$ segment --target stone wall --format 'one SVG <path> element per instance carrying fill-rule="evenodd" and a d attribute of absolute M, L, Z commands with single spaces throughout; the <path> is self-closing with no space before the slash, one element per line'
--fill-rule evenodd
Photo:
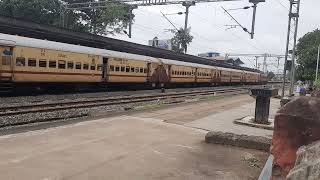
<path fill-rule="evenodd" d="M 293 169 L 291 169 L 291 170 L 287 176 L 287 180 L 319 180 L 320 178 L 320 140 L 309 145 L 300 147 L 298 151 L 297 152 L 297 157 L 295 165 Z"/>
<path fill-rule="evenodd" d="M 297 152 L 300 147 L 310 144 L 320 139 L 320 98 L 308 97 L 301 97 L 294 100 L 285 105 L 282 109 L 280 109 L 275 118 L 273 140 L 272 138 L 271 152 L 274 156 L 273 167 L 272 171 L 274 180 L 279 179 L 285 179 L 289 172 L 295 165 L 297 157 Z"/>

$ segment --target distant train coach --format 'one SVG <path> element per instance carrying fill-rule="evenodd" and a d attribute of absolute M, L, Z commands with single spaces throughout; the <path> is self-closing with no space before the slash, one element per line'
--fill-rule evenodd
<path fill-rule="evenodd" d="M 265 75 L 255 72 L 199 64 L 139 55 L 108 50 L 55 42 L 4 34 L 0 34 L 0 51 L 1 55 L 0 72 L 0 91 L 9 91 L 26 88 L 32 88 L 36 89 L 47 88 L 74 88 L 84 86 L 97 86 L 101 87 L 118 86 L 132 86 L 139 85 L 151 87 L 178 86 L 179 85 L 212 85 L 216 86 L 220 85 L 243 84 L 259 84 L 266 83 L 267 80 Z"/>

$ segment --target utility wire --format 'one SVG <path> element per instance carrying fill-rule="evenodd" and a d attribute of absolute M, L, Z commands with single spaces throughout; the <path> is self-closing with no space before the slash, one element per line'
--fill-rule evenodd
<path fill-rule="evenodd" d="M 204 23 L 205 21 L 205 24 L 208 24 L 225 32 L 225 30 L 223 26 L 212 23 L 212 21 L 205 18 L 204 18 L 198 14 L 198 16 L 197 15 L 197 14 L 193 12 L 189 12 L 189 14 L 192 14 L 197 16 L 197 18 L 201 19 Z M 245 39 L 239 36 L 234 33 L 229 31 L 229 33 L 233 34 L 232 35 L 240 40 L 244 40 L 247 41 L 247 44 L 257 50 L 262 51 L 264 50 L 260 48 L 259 48 L 251 43 L 251 42 L 248 41 L 248 39 Z M 182 7 L 178 6 L 176 7 L 183 9 Z M 208 5 L 209 7 L 209 4 Z"/>
<path fill-rule="evenodd" d="M 160 12 L 165 19 L 178 31 L 180 30 L 165 16 L 167 15 L 164 15 L 160 10 Z"/>
<path fill-rule="evenodd" d="M 160 30 L 160 29 L 164 29 L 162 28 L 164 27 L 156 26 L 158 28 L 151 27 L 147 26 L 149 27 L 140 24 L 134 23 L 134 27 L 136 25 L 139 27 L 140 25 L 140 28 L 137 29 L 145 30 L 144 29 L 150 32 L 153 32 L 154 33 Z M 190 33 L 192 36 L 201 38 L 207 41 L 214 42 L 216 41 L 214 41 L 209 39 L 195 32 L 190 32 Z M 195 41 L 193 41 L 192 44 L 196 44 L 197 46 L 207 49 L 209 49 L 212 48 L 201 43 L 199 43 Z M 144 11 L 140 10 L 139 11 L 143 14 L 147 14 Z M 173 24 L 178 25 L 172 21 L 169 21 Z M 158 13 L 157 15 L 159 15 Z M 152 29 L 154 30 L 151 30 Z"/>
<path fill-rule="evenodd" d="M 250 34 L 252 34 L 246 29 L 248 28 L 246 28 L 239 23 L 226 9 L 221 6 L 221 7 L 224 11 L 226 13 L 240 26 L 244 31 Z"/>
<path fill-rule="evenodd" d="M 289 8 L 284 5 L 280 0 L 276 0 L 280 5 L 288 11 L 289 11 Z"/>
<path fill-rule="evenodd" d="M 195 32 L 190 32 L 191 35 L 195 37 L 198 37 L 207 41 L 213 42 L 217 42 L 213 40 L 205 37 Z M 208 46 L 207 46 L 201 43 L 199 43 L 195 41 L 191 43 L 196 44 L 199 46 L 204 47 L 206 48 L 204 49 L 209 49 L 212 47 Z M 159 31 L 159 29 L 164 29 L 163 28 L 163 27 L 158 26 L 157 25 L 158 29 L 144 26 L 145 27 L 150 29 L 147 30 L 151 32 L 150 28 L 151 29 L 155 29 L 153 30 Z M 141 13 L 146 14 L 144 11 L 140 10 L 139 10 Z M 172 21 L 171 22 L 171 23 L 177 25 L 177 24 Z M 134 26 L 136 24 L 135 22 Z M 144 25 L 139 25 L 142 26 Z M 159 15 L 158 13 L 157 15 Z"/>

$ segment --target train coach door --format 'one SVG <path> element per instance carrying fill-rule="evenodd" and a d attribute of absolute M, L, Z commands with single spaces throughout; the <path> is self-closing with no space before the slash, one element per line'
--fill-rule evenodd
<path fill-rule="evenodd" d="M 152 71 L 151 73 L 152 68 L 151 70 L 152 64 L 151 63 L 147 63 L 147 77 L 146 82 L 149 83 L 150 81 L 151 75 Z"/>
<path fill-rule="evenodd" d="M 13 61 L 12 63 L 13 57 L 13 47 L 2 46 L 0 45 L 0 80 L 8 81 L 13 79 Z"/>
<path fill-rule="evenodd" d="M 107 57 L 103 57 L 102 73 L 102 81 L 107 82 L 108 80 L 108 58 Z"/>
<path fill-rule="evenodd" d="M 167 82 L 171 82 L 171 73 L 172 75 L 171 71 L 172 67 L 171 65 L 168 65 L 168 75 L 169 81 Z"/>
<path fill-rule="evenodd" d="M 198 81 L 198 68 L 196 68 L 195 71 L 195 83 L 199 82 Z"/>

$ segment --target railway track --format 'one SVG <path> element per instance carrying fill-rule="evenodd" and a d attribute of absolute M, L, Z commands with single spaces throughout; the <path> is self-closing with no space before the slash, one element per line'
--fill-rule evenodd
<path fill-rule="evenodd" d="M 103 106 L 118 105 L 130 103 L 147 102 L 158 100 L 164 100 L 197 96 L 203 96 L 217 94 L 230 93 L 234 93 L 247 92 L 247 88 L 232 88 L 228 89 L 206 90 L 195 91 L 168 93 L 164 94 L 146 95 L 133 96 L 123 97 L 115 97 L 96 99 L 92 99 L 71 101 L 48 103 L 43 103 L 23 105 L 12 106 L 0 107 L 0 117 L 7 116 L 19 115 L 31 113 L 48 112 L 71 109 L 84 108 L 96 107 Z"/>

